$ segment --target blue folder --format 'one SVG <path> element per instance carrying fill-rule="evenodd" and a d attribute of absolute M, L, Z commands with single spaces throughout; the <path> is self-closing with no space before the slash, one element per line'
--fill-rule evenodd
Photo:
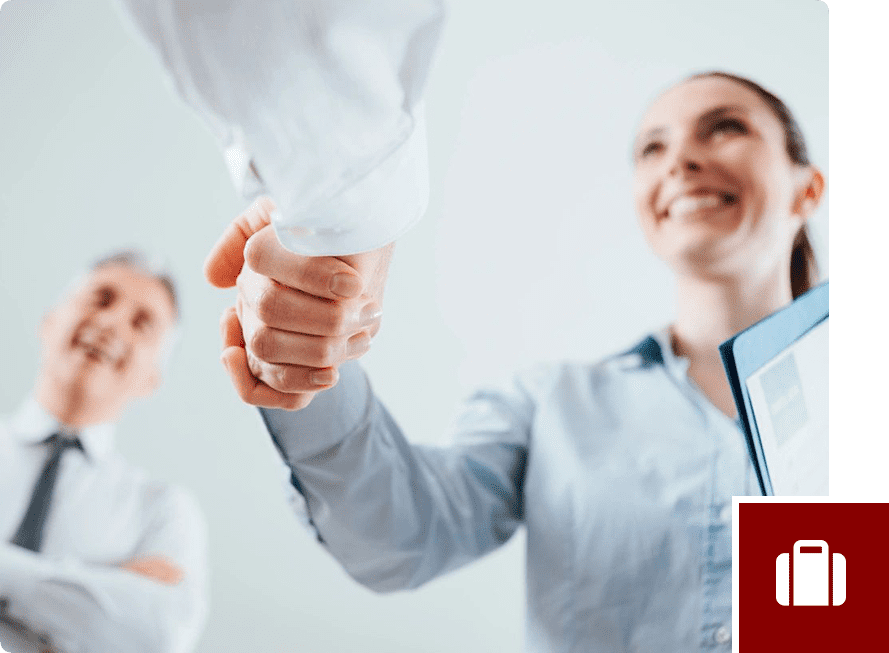
<path fill-rule="evenodd" d="M 767 317 L 721 344 L 720 351 L 742 425 L 745 433 L 750 455 L 756 471 L 762 493 L 767 496 L 774 494 L 768 463 L 765 457 L 746 381 L 753 374 L 829 316 L 828 281 L 800 296 L 789 306 Z"/>

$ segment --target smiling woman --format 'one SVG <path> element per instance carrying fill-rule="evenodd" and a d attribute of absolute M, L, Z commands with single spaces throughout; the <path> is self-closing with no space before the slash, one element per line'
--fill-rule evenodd
<path fill-rule="evenodd" d="M 817 267 L 806 223 L 824 188 L 824 177 L 809 161 L 806 145 L 796 120 L 780 99 L 751 80 L 722 72 L 710 72 L 696 75 L 663 97 L 651 108 L 636 147 L 637 209 L 641 217 L 654 213 L 655 221 L 641 221 L 650 239 L 655 233 L 650 227 L 669 217 L 669 224 L 702 222 L 711 225 L 717 213 L 724 221 L 745 211 L 740 202 L 766 202 L 765 183 L 753 183 L 757 175 L 773 186 L 783 180 L 791 191 L 802 182 L 806 184 L 805 200 L 810 205 L 793 207 L 802 219 L 788 227 L 795 232 L 788 264 L 793 298 L 810 288 L 817 279 Z M 651 120 L 658 121 L 658 111 L 676 112 L 679 107 L 688 113 L 675 113 L 676 121 L 686 120 L 687 135 L 682 133 L 682 125 L 645 127 Z M 674 166 L 671 181 L 652 180 L 652 175 L 663 174 L 662 165 Z M 709 254 L 699 252 L 701 259 L 725 259 L 727 252 L 722 250 Z M 786 243 L 773 232 L 772 247 L 780 250 Z M 756 208 L 759 213 L 774 213 L 776 207 L 763 205 Z M 659 251 L 657 241 L 649 240 L 657 252 L 669 260 L 668 253 Z M 746 198 L 740 192 L 745 179 L 747 183 Z M 783 178 L 777 167 L 786 163 Z M 705 161 L 708 169 L 704 174 L 699 169 Z M 745 174 L 738 167 L 748 168 Z"/>
<path fill-rule="evenodd" d="M 721 411 L 733 417 L 735 406 L 716 350 L 719 343 L 787 304 L 817 281 L 817 267 L 805 226 L 820 202 L 825 184 L 823 175 L 808 159 L 806 144 L 793 116 L 781 100 L 751 80 L 721 72 L 694 75 L 661 95 L 645 114 L 635 148 L 635 202 L 641 225 L 651 248 L 675 271 L 678 289 L 677 318 L 670 331 L 673 350 L 689 360 L 688 375 Z"/>
<path fill-rule="evenodd" d="M 792 301 L 791 253 L 823 194 L 824 176 L 804 158 L 805 147 L 788 113 L 786 121 L 757 84 L 721 72 L 687 78 L 658 97 L 643 117 L 635 149 L 635 200 L 641 226 L 652 249 L 676 273 L 677 318 L 630 349 L 595 363 L 548 364 L 517 375 L 510 384 L 477 392 L 461 410 L 449 448 L 412 446 L 372 391 L 349 350 L 329 348 L 324 364 L 340 370 L 339 384 L 314 398 L 313 387 L 285 372 L 317 366 L 313 352 L 337 340 L 313 326 L 337 318 L 351 304 L 344 300 L 289 305 L 288 296 L 317 295 L 340 261 L 311 259 L 286 252 L 270 234 L 248 240 L 237 308 L 224 316 L 224 363 L 243 400 L 261 406 L 268 429 L 287 463 L 317 537 L 355 579 L 378 592 L 414 588 L 505 543 L 522 524 L 527 528 L 528 645 L 531 651 L 697 650 L 728 647 L 731 639 L 731 500 L 757 490 L 719 352 L 720 343 Z M 250 225 L 268 224 L 269 202 L 259 202 L 238 220 L 207 262 L 211 280 L 225 268 Z M 355 259 L 355 271 L 368 270 L 365 301 L 381 302 L 388 247 Z M 260 346 L 272 328 L 290 343 L 272 353 Z"/>

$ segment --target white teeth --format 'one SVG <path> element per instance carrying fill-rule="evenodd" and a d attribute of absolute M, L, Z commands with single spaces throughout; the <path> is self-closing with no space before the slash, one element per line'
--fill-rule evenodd
<path fill-rule="evenodd" d="M 681 196 L 672 202 L 668 210 L 669 217 L 677 217 L 690 214 L 702 209 L 714 208 L 722 204 L 723 200 L 720 195 L 712 194 L 696 195 L 692 196 L 686 195 Z"/>
<path fill-rule="evenodd" d="M 98 359 L 100 362 L 114 364 L 122 358 L 123 354 L 123 344 L 117 341 L 104 338 L 100 332 L 94 328 L 90 327 L 84 327 L 75 339 L 75 344 L 79 346 L 92 358 Z"/>

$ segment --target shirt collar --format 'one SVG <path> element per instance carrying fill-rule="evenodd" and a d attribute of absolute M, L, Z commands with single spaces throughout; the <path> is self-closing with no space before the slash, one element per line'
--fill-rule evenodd
<path fill-rule="evenodd" d="M 689 364 L 688 358 L 678 356 L 673 352 L 670 326 L 665 326 L 650 335 L 619 357 L 624 367 L 629 368 L 648 368 L 659 365 L 663 366 L 672 374 L 678 378 L 685 378 Z"/>
<path fill-rule="evenodd" d="M 678 356 L 673 352 L 671 327 L 669 325 L 648 336 L 635 346 L 617 357 L 623 369 L 643 369 L 661 365 L 675 378 L 694 385 L 690 380 L 687 373 L 690 362 L 687 358 Z M 743 433 L 745 429 L 740 415 L 733 420 Z M 721 411 L 713 407 L 713 409 L 721 415 Z"/>
<path fill-rule="evenodd" d="M 11 427 L 12 434 L 24 443 L 37 443 L 41 442 L 54 433 L 73 433 L 70 428 L 64 427 L 31 396 L 23 404 L 12 418 Z M 106 458 L 114 451 L 114 432 L 113 425 L 109 423 L 87 426 L 76 432 L 85 452 L 90 459 L 97 460 Z"/>

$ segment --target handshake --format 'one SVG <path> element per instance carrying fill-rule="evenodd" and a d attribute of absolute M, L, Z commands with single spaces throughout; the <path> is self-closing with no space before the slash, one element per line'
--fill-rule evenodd
<path fill-rule="evenodd" d="M 274 204 L 269 198 L 260 198 L 230 224 L 207 258 L 204 268 L 205 277 L 212 285 L 222 288 L 238 286 L 236 304 L 225 311 L 221 317 L 222 361 L 240 398 L 247 403 L 260 407 L 299 410 L 308 405 L 317 392 L 337 384 L 339 365 L 365 354 L 380 327 L 382 298 L 393 244 L 365 253 L 339 257 L 311 257 L 294 254 L 281 246 L 270 223 Z"/>

